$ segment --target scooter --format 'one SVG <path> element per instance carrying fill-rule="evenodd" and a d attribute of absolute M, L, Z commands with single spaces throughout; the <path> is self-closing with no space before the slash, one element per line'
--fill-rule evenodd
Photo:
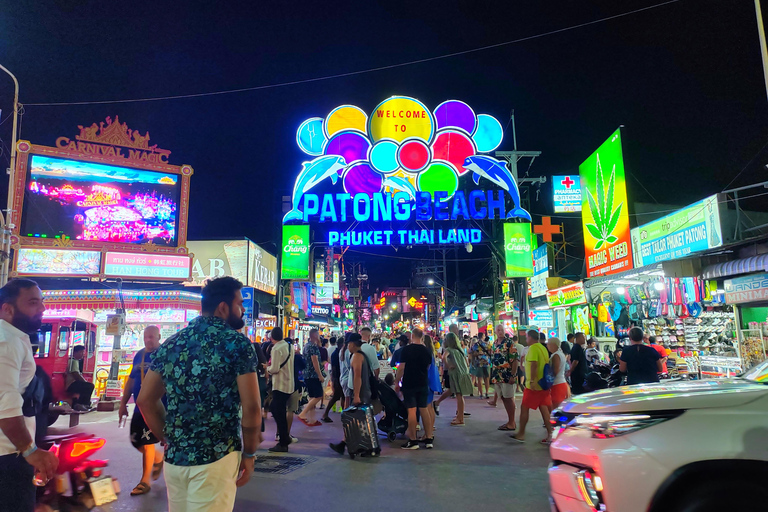
<path fill-rule="evenodd" d="M 108 465 L 108 460 L 89 458 L 102 448 L 106 441 L 93 435 L 79 433 L 66 435 L 46 437 L 46 441 L 52 444 L 50 451 L 56 455 L 59 462 L 56 474 L 50 481 L 44 482 L 36 478 L 34 483 L 39 487 L 36 512 L 78 512 L 90 510 L 95 506 L 114 500 L 119 492 L 119 485 L 116 479 L 103 475 L 104 468 Z"/>

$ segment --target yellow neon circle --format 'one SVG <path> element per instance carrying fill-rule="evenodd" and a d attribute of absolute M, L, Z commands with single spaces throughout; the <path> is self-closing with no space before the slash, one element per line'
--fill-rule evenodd
<path fill-rule="evenodd" d="M 326 118 L 324 124 L 325 131 L 328 138 L 341 131 L 351 129 L 366 133 L 367 123 L 367 116 L 363 110 L 355 106 L 349 105 L 344 105 L 333 110 Z"/>
<path fill-rule="evenodd" d="M 384 138 L 389 138 L 401 142 L 407 138 L 417 137 L 430 144 L 434 131 L 434 124 L 431 112 L 421 102 L 412 98 L 396 96 L 382 102 L 372 113 L 370 119 L 370 134 L 374 142 Z"/>

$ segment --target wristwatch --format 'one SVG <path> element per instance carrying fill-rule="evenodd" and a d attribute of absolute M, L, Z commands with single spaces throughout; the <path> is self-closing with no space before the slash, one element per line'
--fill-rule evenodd
<path fill-rule="evenodd" d="M 29 446 L 28 448 L 21 452 L 21 456 L 25 458 L 29 456 L 33 453 L 38 449 L 36 445 L 33 441 Z"/>
<path fill-rule="evenodd" d="M 242 455 L 243 458 L 254 458 L 257 456 L 257 452 L 249 453 L 243 452 Z"/>

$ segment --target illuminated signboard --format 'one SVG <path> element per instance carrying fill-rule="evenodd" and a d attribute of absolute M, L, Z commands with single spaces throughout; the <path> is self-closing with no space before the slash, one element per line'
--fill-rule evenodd
<path fill-rule="evenodd" d="M 414 98 L 395 96 L 381 102 L 369 115 L 357 106 L 346 105 L 336 108 L 324 118 L 311 118 L 301 124 L 296 137 L 298 147 L 315 159 L 304 163 L 295 181 L 290 210 L 283 219 L 284 224 L 299 222 L 385 222 L 434 219 L 440 221 L 522 218 L 530 222 L 530 214 L 521 208 L 517 184 L 506 163 L 486 155 L 500 146 L 504 130 L 495 118 L 486 114 L 477 114 L 465 103 L 455 100 L 445 101 L 432 110 Z M 362 245 L 430 243 L 465 243 L 480 235 L 480 231 L 461 237 L 450 230 L 436 230 L 425 235 L 429 241 L 412 242 L 408 232 L 395 229 L 390 231 L 359 232 L 344 239 L 345 231 L 330 231 L 327 238 L 330 245 Z M 481 179 L 494 186 L 495 190 L 468 189 L 459 186 L 462 177 L 470 177 L 478 187 Z M 343 192 L 318 194 L 315 187 L 328 183 L 341 186 Z"/>
<path fill-rule="evenodd" d="M 58 276 L 75 275 L 83 275 L 98 276 L 100 272 L 101 253 L 96 251 L 21 248 L 17 252 L 17 259 L 16 266 L 18 275 L 54 275 Z"/>
<path fill-rule="evenodd" d="M 545 296 L 547 289 L 546 281 L 549 276 L 549 266 L 548 249 L 549 247 L 546 243 L 533 250 L 534 269 L 533 276 L 531 279 L 531 297 L 536 297 Z"/>
<path fill-rule="evenodd" d="M 572 176 L 552 176 L 553 185 L 554 213 L 575 212 L 582 212 L 582 195 L 580 182 L 580 178 L 577 174 Z"/>
<path fill-rule="evenodd" d="M 247 239 L 226 241 L 187 241 L 187 247 L 193 256 L 192 267 L 192 279 L 184 284 L 188 286 L 202 286 L 206 280 L 223 276 L 235 277 L 246 286 L 251 286 L 272 295 L 276 294 L 277 282 L 277 259 L 259 246 Z"/>
<path fill-rule="evenodd" d="M 330 306 L 324 305 L 312 304 L 311 311 L 312 315 L 330 316 L 331 312 Z"/>
<path fill-rule="evenodd" d="M 641 267 L 650 264 L 684 257 L 692 253 L 718 247 L 723 244 L 723 239 L 720 220 L 719 205 L 716 194 L 671 214 L 631 230 L 631 237 L 635 267 Z"/>
<path fill-rule="evenodd" d="M 71 239 L 87 241 L 115 242 L 177 246 L 177 232 L 180 185 L 179 175 L 41 155 L 32 155 L 29 160 L 29 171 L 20 232 L 23 236 Z"/>
<path fill-rule="evenodd" d="M 504 223 L 504 247 L 507 278 L 518 277 L 528 277 L 534 275 L 532 251 L 532 247 L 531 225 L 528 223 Z"/>
<path fill-rule="evenodd" d="M 763 302 L 768 300 L 768 274 L 762 273 L 753 275 L 725 280 L 724 286 L 725 292 L 725 301 L 729 304 L 736 304 L 754 302 Z"/>
<path fill-rule="evenodd" d="M 541 310 L 543 309 L 534 309 L 529 312 L 528 316 L 529 320 L 529 325 L 534 325 L 539 328 L 550 328 L 554 327 L 554 318 L 553 311 L 549 309 Z"/>
<path fill-rule="evenodd" d="M 547 300 L 550 307 L 564 307 L 587 304 L 586 293 L 582 282 L 578 282 L 556 289 L 547 291 Z"/>
<path fill-rule="evenodd" d="M 283 239 L 281 263 L 281 279 L 288 279 L 305 280 L 309 279 L 310 242 L 309 239 L 309 225 L 283 225 Z"/>
<path fill-rule="evenodd" d="M 333 286 L 330 284 L 325 285 L 323 284 L 317 284 L 315 291 L 315 304 L 333 304 Z"/>
<path fill-rule="evenodd" d="M 104 275 L 109 276 L 123 277 L 166 278 L 190 278 L 190 257 L 185 255 L 150 254 L 107 252 L 105 256 Z"/>
<path fill-rule="evenodd" d="M 631 246 L 625 178 L 620 128 L 579 166 L 583 199 L 582 216 L 587 274 L 591 277 L 616 273 L 633 268 Z"/>

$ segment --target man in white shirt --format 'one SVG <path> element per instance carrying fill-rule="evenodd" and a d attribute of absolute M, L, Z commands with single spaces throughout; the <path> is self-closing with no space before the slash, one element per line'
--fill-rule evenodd
<path fill-rule="evenodd" d="M 269 449 L 270 452 L 288 452 L 288 447 L 292 442 L 288 425 L 287 414 L 287 408 L 288 400 L 295 391 L 294 370 L 294 348 L 283 340 L 283 330 L 276 326 L 271 333 L 271 341 L 273 345 L 270 363 L 267 370 L 272 383 L 272 401 L 269 409 L 275 421 L 279 435 L 279 441 L 277 445 Z"/>
<path fill-rule="evenodd" d="M 374 374 L 378 378 L 380 371 L 380 364 L 378 358 L 376 347 L 371 344 L 372 331 L 370 327 L 363 327 L 360 331 L 361 336 L 364 344 L 361 346 L 361 350 L 366 357 L 369 365 Z M 350 389 L 354 386 L 350 385 Z"/>
<path fill-rule="evenodd" d="M 35 425 L 34 411 L 27 410 L 32 400 L 25 400 L 24 395 L 28 388 L 33 389 L 36 366 L 33 356 L 28 333 L 40 329 L 45 308 L 41 290 L 34 281 L 16 278 L 0 289 L 0 483 L 0 505 L 5 512 L 32 512 L 35 507 L 35 490 L 33 479 L 35 472 L 39 473 L 39 478 L 45 482 L 54 477 L 59 462 L 53 453 L 38 449 L 34 443 Z"/>

